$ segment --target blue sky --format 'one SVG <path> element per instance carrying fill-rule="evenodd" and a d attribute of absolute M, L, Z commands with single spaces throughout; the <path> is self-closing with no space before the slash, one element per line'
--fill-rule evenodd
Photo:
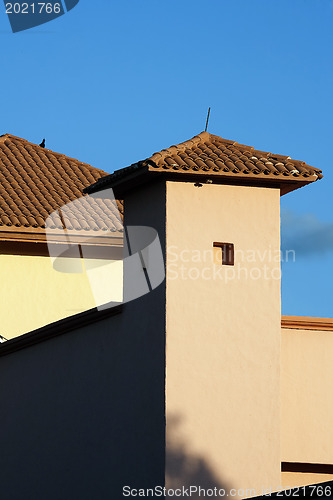
<path fill-rule="evenodd" d="M 196 0 L 140 1 L 80 0 L 79 4 L 65 15 L 37 28 L 13 34 L 2 4 L 0 12 L 1 70 L 2 103 L 0 117 L 0 133 L 8 132 L 38 143 L 46 136 L 46 147 L 74 157 L 110 172 L 144 158 L 163 148 L 190 138 L 203 130 L 208 106 L 212 107 L 208 132 L 264 150 L 291 156 L 323 170 L 324 180 L 281 197 L 283 243 L 299 245 L 295 263 L 283 264 L 282 299 L 282 314 L 332 317 L 333 219 L 331 194 L 333 186 L 332 162 L 333 70 L 333 0 L 208 0 L 204 3 Z"/>

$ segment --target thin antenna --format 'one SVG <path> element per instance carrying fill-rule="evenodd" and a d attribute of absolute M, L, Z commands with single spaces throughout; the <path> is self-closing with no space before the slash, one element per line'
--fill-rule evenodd
<path fill-rule="evenodd" d="M 211 109 L 209 106 L 208 111 L 206 123 L 205 132 L 207 131 L 208 124 L 210 113 L 210 109 Z"/>

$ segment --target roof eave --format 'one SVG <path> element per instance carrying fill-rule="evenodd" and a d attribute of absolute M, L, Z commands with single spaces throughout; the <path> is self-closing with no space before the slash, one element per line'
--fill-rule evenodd
<path fill-rule="evenodd" d="M 23 228 L 27 231 L 24 231 L 20 228 L 15 227 L 0 230 L 0 255 L 11 255 L 50 256 L 50 251 L 67 258 L 77 258 L 77 253 L 75 249 L 79 245 L 83 254 L 84 258 L 115 260 L 121 258 L 123 246 L 123 235 L 121 231 L 107 232 L 103 234 L 93 231 L 79 231 L 71 230 L 67 231 L 51 230 L 47 232 L 43 229 L 38 228 L 34 231 L 30 228 Z"/>
<path fill-rule="evenodd" d="M 116 197 L 121 198 L 124 194 L 145 184 L 163 178 L 170 181 L 201 183 L 203 184 L 210 180 L 214 184 L 239 185 L 280 189 L 281 196 L 318 180 L 318 176 L 314 175 L 304 178 L 294 177 L 290 178 L 283 176 L 276 176 L 276 178 L 269 177 L 264 173 L 256 174 L 229 174 L 205 171 L 189 172 L 182 170 L 168 170 L 152 168 L 150 169 L 140 169 L 130 172 L 125 176 L 113 180 L 111 177 L 109 182 L 99 187 L 98 185 L 92 185 L 92 189 L 88 189 L 90 193 L 101 191 L 108 188 L 112 188 Z"/>

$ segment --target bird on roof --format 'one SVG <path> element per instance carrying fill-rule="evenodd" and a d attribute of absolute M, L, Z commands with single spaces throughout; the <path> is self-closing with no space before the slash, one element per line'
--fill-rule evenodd
<path fill-rule="evenodd" d="M 40 147 L 45 148 L 45 137 L 43 140 L 39 145 Z"/>

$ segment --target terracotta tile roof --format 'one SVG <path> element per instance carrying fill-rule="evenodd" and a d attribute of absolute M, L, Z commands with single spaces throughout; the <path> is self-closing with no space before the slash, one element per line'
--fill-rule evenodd
<path fill-rule="evenodd" d="M 101 179 L 84 191 L 93 192 L 103 189 L 107 186 L 115 187 L 141 174 L 165 173 L 181 180 L 180 175 L 187 176 L 191 174 L 205 176 L 220 182 L 234 182 L 245 181 L 250 183 L 257 182 L 266 183 L 267 180 L 273 186 L 281 187 L 282 194 L 314 181 L 323 177 L 320 170 L 308 165 L 303 161 L 294 160 L 290 157 L 257 150 L 253 147 L 240 144 L 234 141 L 224 139 L 206 132 L 202 132 L 190 140 L 163 150 L 142 161 L 117 171 Z"/>
<path fill-rule="evenodd" d="M 107 174 L 103 171 L 77 160 L 41 147 L 26 140 L 9 134 L 0 136 L 0 231 L 12 229 L 20 231 L 43 230 L 45 226 L 45 221 L 48 215 L 60 207 L 83 196 L 83 189 Z M 92 203 L 87 203 L 83 200 L 65 221 L 67 229 L 91 231 L 106 230 L 121 230 L 122 226 L 118 211 L 115 206 L 115 202 L 99 200 Z M 122 212 L 122 204 L 117 201 L 119 210 Z M 63 229 L 55 225 L 53 229 Z"/>

